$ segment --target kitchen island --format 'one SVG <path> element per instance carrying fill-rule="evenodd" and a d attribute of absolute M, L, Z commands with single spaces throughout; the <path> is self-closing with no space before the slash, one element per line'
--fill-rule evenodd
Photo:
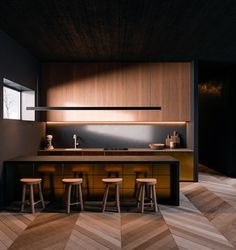
<path fill-rule="evenodd" d="M 187 148 L 173 148 L 175 149 L 165 148 L 160 150 L 152 149 L 147 147 L 147 148 L 113 148 L 108 149 L 100 148 L 81 148 L 77 149 L 71 148 L 56 148 L 52 150 L 39 150 L 37 155 L 81 155 L 86 156 L 91 155 L 103 155 L 108 156 L 110 155 L 117 156 L 121 155 L 124 156 L 171 156 L 178 160 L 179 160 L 179 173 L 180 181 L 189 181 L 193 182 L 198 180 L 197 168 L 194 164 L 194 150 Z"/>
<path fill-rule="evenodd" d="M 20 200 L 19 179 L 23 177 L 38 177 L 40 176 L 37 169 L 44 164 L 56 166 L 56 171 L 54 176 L 55 182 L 55 190 L 58 198 L 61 198 L 63 191 L 63 187 L 61 179 L 65 177 L 73 177 L 71 170 L 72 166 L 80 164 L 89 166 L 89 182 L 90 196 L 87 200 L 101 200 L 104 188 L 101 179 L 108 176 L 105 170 L 107 166 L 120 166 L 120 177 L 124 178 L 121 188 L 121 200 L 127 200 L 134 199 L 133 194 L 134 190 L 135 178 L 134 167 L 138 166 L 145 167 L 147 169 L 147 177 L 157 178 L 157 197 L 159 203 L 174 205 L 179 205 L 179 161 L 171 156 L 145 156 L 141 155 L 131 156 L 126 156 L 122 155 L 118 156 L 101 155 L 93 156 L 63 155 L 53 156 L 40 155 L 36 156 L 28 156 L 18 157 L 4 162 L 4 176 L 5 204 L 9 204 L 14 200 Z"/>

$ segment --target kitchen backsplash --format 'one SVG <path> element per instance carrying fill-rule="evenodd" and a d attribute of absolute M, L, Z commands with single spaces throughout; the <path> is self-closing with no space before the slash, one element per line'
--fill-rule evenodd
<path fill-rule="evenodd" d="M 169 124 L 147 125 L 115 125 L 108 124 L 88 125 L 74 124 L 52 123 L 48 123 L 46 127 L 46 134 L 50 134 L 53 135 L 53 139 L 52 143 L 55 148 L 64 148 L 73 147 L 73 133 L 80 137 L 80 147 L 93 148 L 102 147 L 130 147 L 128 148 L 147 147 L 151 143 L 164 143 L 167 135 L 173 134 L 173 131 L 177 131 L 180 136 L 181 140 L 181 147 L 186 147 L 186 124 Z"/>

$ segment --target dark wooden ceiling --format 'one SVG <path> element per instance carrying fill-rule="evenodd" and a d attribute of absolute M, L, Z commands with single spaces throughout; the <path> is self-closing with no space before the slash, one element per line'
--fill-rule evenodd
<path fill-rule="evenodd" d="M 220 0 L 106 0 L 8 0 L 0 0 L 0 28 L 29 50 L 42 61 L 161 61 L 190 60 L 194 59 L 220 61 L 236 61 L 236 0 Z"/>

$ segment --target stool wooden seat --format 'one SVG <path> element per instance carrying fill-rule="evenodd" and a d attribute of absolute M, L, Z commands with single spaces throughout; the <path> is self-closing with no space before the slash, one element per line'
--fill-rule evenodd
<path fill-rule="evenodd" d="M 138 208 L 140 205 L 140 210 L 142 214 L 144 211 L 144 206 L 147 205 L 151 205 L 152 208 L 154 205 L 154 210 L 156 213 L 159 209 L 157 205 L 156 193 L 156 189 L 157 179 L 153 178 L 139 178 L 135 180 L 139 185 L 140 183 L 140 188 L 138 198 Z M 146 197 L 148 198 L 150 202 L 149 203 L 145 203 L 145 187 L 149 187 L 150 191 L 150 197 Z"/>
<path fill-rule="evenodd" d="M 106 208 L 107 199 L 109 191 L 110 184 L 111 185 L 115 185 L 115 194 L 116 192 L 115 198 L 116 206 L 119 213 L 120 213 L 120 184 L 122 183 L 123 179 L 121 178 L 105 178 L 101 180 L 106 184 L 103 200 L 103 204 L 102 211 L 104 212 Z"/>
<path fill-rule="evenodd" d="M 45 206 L 42 191 L 41 183 L 42 179 L 40 178 L 24 178 L 20 179 L 20 181 L 23 185 L 22 195 L 21 212 L 25 211 L 24 210 L 24 206 L 26 202 L 25 199 L 26 194 L 26 190 L 27 186 L 29 187 L 30 191 L 30 201 L 31 209 L 32 213 L 35 213 L 35 207 L 34 207 L 37 203 L 41 202 L 42 203 L 42 207 L 45 208 Z M 33 185 L 38 185 L 39 194 L 40 200 L 34 202 L 34 192 Z"/>
<path fill-rule="evenodd" d="M 113 177 L 119 178 L 119 173 L 122 172 L 122 166 L 116 165 L 110 165 L 109 163 L 109 165 L 105 167 L 105 171 L 107 172 L 107 177 L 110 178 L 112 177 L 113 174 Z"/>
<path fill-rule="evenodd" d="M 147 178 L 147 175 L 150 170 L 150 167 L 143 165 L 137 165 L 133 167 L 133 171 L 135 174 L 134 189 L 134 197 L 137 197 L 138 189 L 138 184 L 136 180 L 137 179 L 141 177 L 142 174 L 142 177 Z M 146 191 L 147 193 L 147 189 L 146 187 Z"/>
<path fill-rule="evenodd" d="M 90 196 L 89 185 L 89 178 L 88 176 L 90 168 L 88 165 L 84 164 L 79 164 L 77 165 L 73 164 L 72 166 L 72 170 L 71 170 L 73 174 L 73 177 L 76 178 L 81 178 L 85 177 L 86 186 L 87 196 L 88 197 Z M 76 188 L 76 192 L 78 193 L 78 191 Z"/>
<path fill-rule="evenodd" d="M 80 203 L 81 211 L 83 211 L 83 202 L 82 189 L 82 185 L 83 179 L 79 178 L 65 178 L 67 179 L 62 179 L 62 181 L 65 186 L 65 194 L 66 198 L 67 212 L 69 215 L 70 211 L 70 206 L 73 205 L 79 205 Z M 78 202 L 78 197 L 76 194 L 76 197 L 77 201 L 72 203 L 71 200 L 71 190 L 73 185 L 78 185 L 79 192 L 78 193 L 79 197 L 79 201 Z"/>
<path fill-rule="evenodd" d="M 48 175 L 49 179 L 49 186 L 50 184 L 49 188 L 51 192 L 51 198 L 53 199 L 55 198 L 54 179 L 54 174 L 56 171 L 56 167 L 53 165 L 42 165 L 38 167 L 38 171 L 41 175 L 42 181 L 42 187 L 43 191 L 44 189 L 45 176 Z"/>

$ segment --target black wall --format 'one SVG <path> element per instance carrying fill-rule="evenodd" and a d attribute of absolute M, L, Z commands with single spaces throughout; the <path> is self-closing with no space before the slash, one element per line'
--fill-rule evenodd
<path fill-rule="evenodd" d="M 204 164 L 231 177 L 236 177 L 236 131 L 235 116 L 236 112 L 235 108 L 236 96 L 236 65 L 215 63 L 200 63 L 199 66 L 199 161 Z"/>
<path fill-rule="evenodd" d="M 24 49 L 2 31 L 0 29 L 0 180 L 2 186 L 2 169 L 3 161 L 20 155 L 36 154 L 40 144 L 40 142 L 45 132 L 45 124 L 41 122 L 18 121 L 14 120 L 3 120 L 3 102 L 2 95 L 3 77 L 35 90 L 37 81 L 40 71 L 40 66 L 38 61 Z M 0 209 L 2 204 L 2 196 L 3 188 L 1 185 L 0 200 Z"/>
<path fill-rule="evenodd" d="M 137 147 L 148 147 L 148 144 L 153 143 L 165 143 L 165 139 L 168 134 L 173 134 L 173 131 L 177 131 L 181 136 L 182 147 L 186 147 L 186 125 L 184 124 L 165 125 L 161 124 L 155 125 L 101 125 L 87 125 L 65 124 L 51 124 L 47 124 L 47 128 L 46 130 L 47 134 L 51 134 L 54 136 L 53 141 L 54 147 L 73 147 L 73 134 L 77 134 L 81 139 L 81 147 L 88 147 L 92 148 L 101 147 Z"/>

